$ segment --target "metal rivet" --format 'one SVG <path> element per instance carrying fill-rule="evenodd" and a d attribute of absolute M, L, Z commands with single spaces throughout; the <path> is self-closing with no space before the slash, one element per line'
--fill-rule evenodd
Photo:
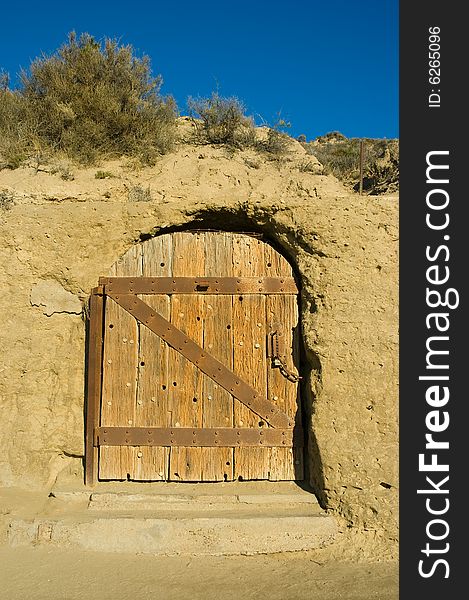
<path fill-rule="evenodd" d="M 113 404 L 111 403 L 113 402 L 109 401 L 108 400 L 107 405 L 111 406 Z"/>
<path fill-rule="evenodd" d="M 259 343 L 255 343 L 254 347 L 257 349 L 260 348 L 260 344 Z"/>
<path fill-rule="evenodd" d="M 130 419 L 129 421 L 128 419 L 128 424 L 131 425 L 132 425 L 133 421 Z"/>
<path fill-rule="evenodd" d="M 144 455 L 143 454 L 140 450 L 137 454 L 137 457 L 140 458 Z"/>

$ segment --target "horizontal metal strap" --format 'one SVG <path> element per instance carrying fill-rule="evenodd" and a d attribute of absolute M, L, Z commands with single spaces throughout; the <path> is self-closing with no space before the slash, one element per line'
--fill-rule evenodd
<path fill-rule="evenodd" d="M 162 428 L 150 427 L 146 428 L 140 427 L 97 427 L 95 431 L 94 446 L 155 446 L 238 447 L 253 446 L 276 447 L 300 447 L 304 446 L 303 431 L 299 428 L 291 429 L 255 428 Z"/>
<path fill-rule="evenodd" d="M 271 426 L 281 428 L 293 427 L 293 423 L 288 416 L 273 403 L 264 397 L 232 371 L 166 319 L 153 308 L 149 306 L 136 296 L 129 294 L 108 294 L 113 300 L 149 329 L 155 333 L 196 366 L 204 373 L 240 401 L 252 411 L 265 420 Z"/>
<path fill-rule="evenodd" d="M 99 280 L 100 285 L 104 285 L 106 293 L 135 294 L 218 294 L 297 294 L 298 290 L 295 281 L 292 277 L 279 278 L 269 277 L 195 277 L 102 277 Z"/>

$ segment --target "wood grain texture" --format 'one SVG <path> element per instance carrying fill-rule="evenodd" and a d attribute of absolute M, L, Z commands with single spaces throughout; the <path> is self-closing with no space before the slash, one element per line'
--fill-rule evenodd
<path fill-rule="evenodd" d="M 167 427 L 171 425 L 171 412 L 169 407 L 168 390 L 168 377 L 169 349 L 166 343 L 143 325 L 139 323 L 139 348 L 136 414 L 136 426 L 152 426 Z M 142 245 L 142 275 L 150 277 L 163 277 L 172 275 L 172 235 L 164 235 L 150 239 Z M 169 467 L 169 448 L 141 446 L 136 449 L 133 479 L 147 481 L 167 480 Z M 144 302 L 156 310 L 166 319 L 170 319 L 170 296 L 163 294 L 156 295 L 143 295 L 139 296 Z"/>
<path fill-rule="evenodd" d="M 299 337 L 298 332 L 298 306 L 297 297 L 281 295 L 266 296 L 267 328 L 269 332 L 274 330 L 276 325 L 280 325 L 284 338 L 283 347 L 285 351 L 284 359 L 290 371 L 298 375 L 298 363 L 299 359 L 298 348 Z M 267 390 L 268 398 L 272 401 L 291 418 L 301 425 L 301 409 L 299 401 L 299 386 L 297 382 L 292 382 L 283 376 L 278 368 L 272 368 L 268 364 L 268 373 Z M 274 447 L 270 451 L 270 469 L 269 480 L 300 480 L 304 479 L 303 470 L 303 449 Z M 266 267 L 271 275 L 275 277 L 293 277 L 292 269 L 287 260 L 270 246 L 266 245 L 264 250 L 265 254 Z"/>
<path fill-rule="evenodd" d="M 170 349 L 169 364 L 169 379 L 168 386 L 170 406 L 172 413 L 171 426 L 180 427 L 201 426 L 203 419 L 203 374 L 196 366 L 174 350 Z M 205 255 L 203 234 L 177 232 L 173 234 L 173 276 L 197 276 L 204 271 Z M 203 331 L 204 323 L 203 298 L 198 295 L 190 295 L 172 294 L 171 299 L 171 322 L 199 344 L 203 345 Z M 170 480 L 179 481 L 200 481 L 202 478 L 203 448 L 172 447 L 170 451 Z"/>
<path fill-rule="evenodd" d="M 234 371 L 261 394 L 265 396 L 267 392 L 266 323 L 266 296 L 260 295 L 233 296 L 233 327 Z M 265 274 L 264 244 L 261 240 L 244 235 L 234 235 L 233 244 L 233 263 L 234 275 L 261 276 Z M 268 479 L 270 468 L 270 448 L 235 448 L 234 452 L 235 478 L 246 479 Z M 267 423 L 235 399 L 234 404 L 234 425 L 241 427 L 267 427 Z"/>
<path fill-rule="evenodd" d="M 135 424 L 135 414 L 137 385 L 138 343 L 138 328 L 136 320 L 108 297 L 105 304 L 105 325 L 101 425 L 127 426 Z M 112 447 L 100 446 L 99 461 L 99 479 L 124 479 L 133 478 L 135 447 Z M 142 275 L 142 260 L 141 245 L 135 245 L 111 269 L 109 276 Z"/>
<path fill-rule="evenodd" d="M 233 367 L 232 320 L 232 296 L 218 295 L 207 295 L 202 297 L 204 308 L 204 348 L 231 370 Z M 203 376 L 203 427 L 233 427 L 233 396 L 208 377 Z M 233 276 L 232 257 L 232 235 L 228 233 L 204 232 L 205 262 L 204 276 Z M 202 454 L 202 476 L 204 481 L 220 481 L 233 479 L 233 448 L 204 448 Z"/>
<path fill-rule="evenodd" d="M 106 302 L 101 425 L 153 427 L 269 427 L 267 423 L 204 374 L 193 364 L 108 298 Z M 228 295 L 216 294 L 154 294 L 138 296 L 180 329 L 301 425 L 301 414 L 298 383 L 287 380 L 267 357 L 267 336 L 277 323 L 281 323 L 285 339 L 285 360 L 289 370 L 296 372 L 299 362 L 298 297 L 284 294 Z M 303 449 L 275 448 L 117 447 L 102 446 L 99 452 L 99 479 L 133 479 L 143 481 L 167 480 L 180 481 L 220 481 L 235 479 L 303 480 Z M 252 235 L 223 232 L 177 232 L 159 236 L 132 248 L 113 268 L 108 276 L 185 277 L 262 277 L 292 277 L 292 270 L 287 260 L 269 245 Z"/>

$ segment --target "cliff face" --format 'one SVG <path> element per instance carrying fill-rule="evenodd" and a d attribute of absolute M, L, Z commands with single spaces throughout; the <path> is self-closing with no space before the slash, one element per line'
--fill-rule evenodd
<path fill-rule="evenodd" d="M 156 166 L 134 171 L 121 160 L 92 169 L 30 168 L 0 172 L 0 264 L 2 326 L 0 334 L 3 357 L 0 373 L 0 401 L 2 426 L 0 430 L 0 481 L 4 486 L 50 486 L 58 477 L 82 481 L 85 334 L 85 306 L 91 290 L 116 260 L 134 244 L 172 228 L 189 228 L 258 231 L 285 253 L 301 278 L 301 314 L 304 345 L 304 405 L 309 427 L 308 474 L 320 500 L 356 532 L 371 531 L 374 538 L 383 542 L 384 554 L 395 554 L 397 541 L 398 371 L 397 196 L 363 197 L 347 192 L 336 179 L 322 175 L 321 165 L 294 141 L 288 157 L 272 162 L 251 151 L 228 152 L 209 146 L 181 145 L 177 152 L 162 157 Z"/>

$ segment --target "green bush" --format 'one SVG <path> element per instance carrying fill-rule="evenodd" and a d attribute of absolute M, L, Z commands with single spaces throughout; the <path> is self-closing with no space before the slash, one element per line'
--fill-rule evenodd
<path fill-rule="evenodd" d="M 102 44 L 86 33 L 77 38 L 72 32 L 67 42 L 52 55 L 35 59 L 27 72 L 21 73 L 21 85 L 18 91 L 11 91 L 3 78 L 0 90 L 0 131 L 3 140 L 0 147 L 4 160 L 14 166 L 35 152 L 53 153 L 59 151 L 82 163 L 89 164 L 99 159 L 123 155 L 136 157 L 146 164 L 154 162 L 157 156 L 170 150 L 175 138 L 176 105 L 172 98 L 165 98 L 160 95 L 161 77 L 152 77 L 148 57 L 136 58 L 132 46 L 120 46 L 115 40 L 105 39 Z"/>
<path fill-rule="evenodd" d="M 215 91 L 209 98 L 195 98 L 189 97 L 187 103 L 190 115 L 197 120 L 199 140 L 215 144 L 223 144 L 237 148 L 243 148 L 253 145 L 255 141 L 255 130 L 252 118 L 245 115 L 245 108 L 239 99 L 232 97 L 226 98 L 220 96 Z"/>

